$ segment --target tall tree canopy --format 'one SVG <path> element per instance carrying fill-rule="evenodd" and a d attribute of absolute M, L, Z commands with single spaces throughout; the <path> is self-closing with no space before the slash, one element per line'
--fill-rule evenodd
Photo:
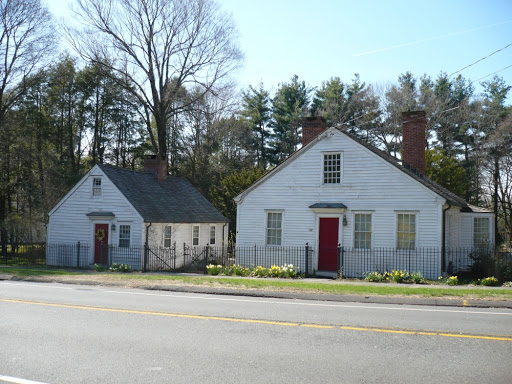
<path fill-rule="evenodd" d="M 52 17 L 46 8 L 42 6 L 40 0 L 1 0 L 0 5 L 0 111 L 0 235 L 2 252 L 6 252 L 6 247 L 9 235 L 8 227 L 14 222 L 13 206 L 12 206 L 14 190 L 13 173 L 17 171 L 13 165 L 11 142 L 15 139 L 14 129 L 15 123 L 11 114 L 13 105 L 22 98 L 28 85 L 27 80 L 32 79 L 31 75 L 44 63 L 44 59 L 50 56 L 56 42 L 52 25 Z"/>
<path fill-rule="evenodd" d="M 78 53 L 85 59 L 117 74 L 116 80 L 138 99 L 154 151 L 162 156 L 166 156 L 168 151 L 167 126 L 169 116 L 183 109 L 206 94 L 228 82 L 232 71 L 237 68 L 243 58 L 237 43 L 237 32 L 231 16 L 221 11 L 219 5 L 212 0 L 76 0 L 74 11 L 78 21 L 82 22 L 83 30 L 67 28 L 67 37 Z M 188 85 L 193 86 L 195 98 L 180 104 L 172 104 L 175 97 Z M 153 130 L 153 122 L 156 132 L 156 138 Z"/>

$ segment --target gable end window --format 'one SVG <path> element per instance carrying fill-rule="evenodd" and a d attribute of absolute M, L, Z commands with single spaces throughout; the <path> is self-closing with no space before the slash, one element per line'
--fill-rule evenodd
<path fill-rule="evenodd" d="M 130 225 L 119 225 L 119 247 L 130 247 Z"/>
<path fill-rule="evenodd" d="M 282 219 L 283 215 L 282 212 L 267 212 L 266 229 L 266 245 L 282 245 Z"/>
<path fill-rule="evenodd" d="M 102 192 L 101 187 L 101 178 L 93 178 L 93 182 L 92 193 L 93 196 L 101 196 Z"/>
<path fill-rule="evenodd" d="M 330 153 L 323 155 L 323 184 L 341 184 L 341 153 Z"/>
<path fill-rule="evenodd" d="M 416 215 L 412 213 L 397 213 L 397 249 L 406 250 L 414 250 L 416 245 Z"/>
<path fill-rule="evenodd" d="M 372 225 L 372 215 L 364 213 L 359 213 L 354 215 L 354 247 L 361 249 L 371 249 Z"/>
<path fill-rule="evenodd" d="M 164 229 L 164 247 L 167 248 L 172 247 L 172 226 L 165 226 Z"/>
<path fill-rule="evenodd" d="M 474 218 L 473 229 L 473 244 L 474 248 L 487 248 L 489 245 L 489 218 Z"/>

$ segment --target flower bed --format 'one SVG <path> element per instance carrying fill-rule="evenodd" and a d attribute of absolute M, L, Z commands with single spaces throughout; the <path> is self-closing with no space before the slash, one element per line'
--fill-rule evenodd
<path fill-rule="evenodd" d="M 246 268 L 236 264 L 230 266 L 226 266 L 210 264 L 206 267 L 208 274 L 214 276 L 218 275 L 247 277 L 247 276 L 263 278 L 293 278 L 302 277 L 297 271 L 292 264 L 286 264 L 282 266 L 273 265 L 269 268 L 258 266 L 251 268 Z"/>

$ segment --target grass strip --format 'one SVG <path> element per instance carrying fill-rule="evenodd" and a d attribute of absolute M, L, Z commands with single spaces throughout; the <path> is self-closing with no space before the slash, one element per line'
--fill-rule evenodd
<path fill-rule="evenodd" d="M 163 274 L 119 273 L 102 272 L 98 273 L 86 273 L 63 270 L 29 268 L 0 268 L 0 273 L 16 275 L 20 277 L 39 276 L 58 276 L 71 275 L 85 277 L 92 276 L 103 276 L 107 278 L 122 280 L 136 280 L 156 282 L 170 280 L 186 284 L 212 287 L 221 285 L 228 288 L 249 289 L 259 289 L 313 293 L 321 293 L 345 295 L 349 294 L 358 295 L 384 295 L 417 296 L 434 298 L 439 297 L 455 297 L 459 298 L 468 297 L 484 299 L 512 299 L 512 289 L 504 288 L 489 289 L 477 287 L 451 287 L 436 285 L 418 285 L 412 286 L 404 284 L 377 284 L 373 285 L 363 284 L 348 284 L 338 281 L 315 282 L 308 279 L 299 279 L 295 280 L 263 278 L 259 279 L 249 278 L 167 275 Z"/>
<path fill-rule="evenodd" d="M 59 269 L 41 268 L 34 268 L 12 267 L 4 268 L 0 267 L 0 274 L 14 275 L 19 277 L 40 276 L 52 276 L 75 275 L 86 275 L 84 273 Z"/>

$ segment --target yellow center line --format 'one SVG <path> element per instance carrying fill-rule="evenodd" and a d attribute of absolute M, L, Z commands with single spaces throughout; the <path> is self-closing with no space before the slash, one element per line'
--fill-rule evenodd
<path fill-rule="evenodd" d="M 397 334 L 431 336 L 487 340 L 508 341 L 512 341 L 512 336 L 471 335 L 441 332 L 416 331 L 393 329 L 366 327 L 344 326 L 326 325 L 298 323 L 279 321 L 272 321 L 211 316 L 161 312 L 108 308 L 102 307 L 62 304 L 10 299 L 0 299 L 0 301 L 6 302 L 26 304 L 55 307 L 97 311 L 147 315 L 180 318 L 223 321 L 246 323 L 283 326 L 299 327 L 323 329 L 339 329 L 351 331 L 358 331 Z"/>
<path fill-rule="evenodd" d="M 460 334 L 456 334 L 441 332 L 412 331 L 387 329 L 373 328 L 357 327 L 345 326 L 339 327 L 344 330 L 366 331 L 373 332 L 377 332 L 397 334 L 412 335 L 432 336 L 436 336 L 458 338 L 480 339 L 487 340 L 512 341 L 512 336 L 496 336 L 476 335 Z"/>

